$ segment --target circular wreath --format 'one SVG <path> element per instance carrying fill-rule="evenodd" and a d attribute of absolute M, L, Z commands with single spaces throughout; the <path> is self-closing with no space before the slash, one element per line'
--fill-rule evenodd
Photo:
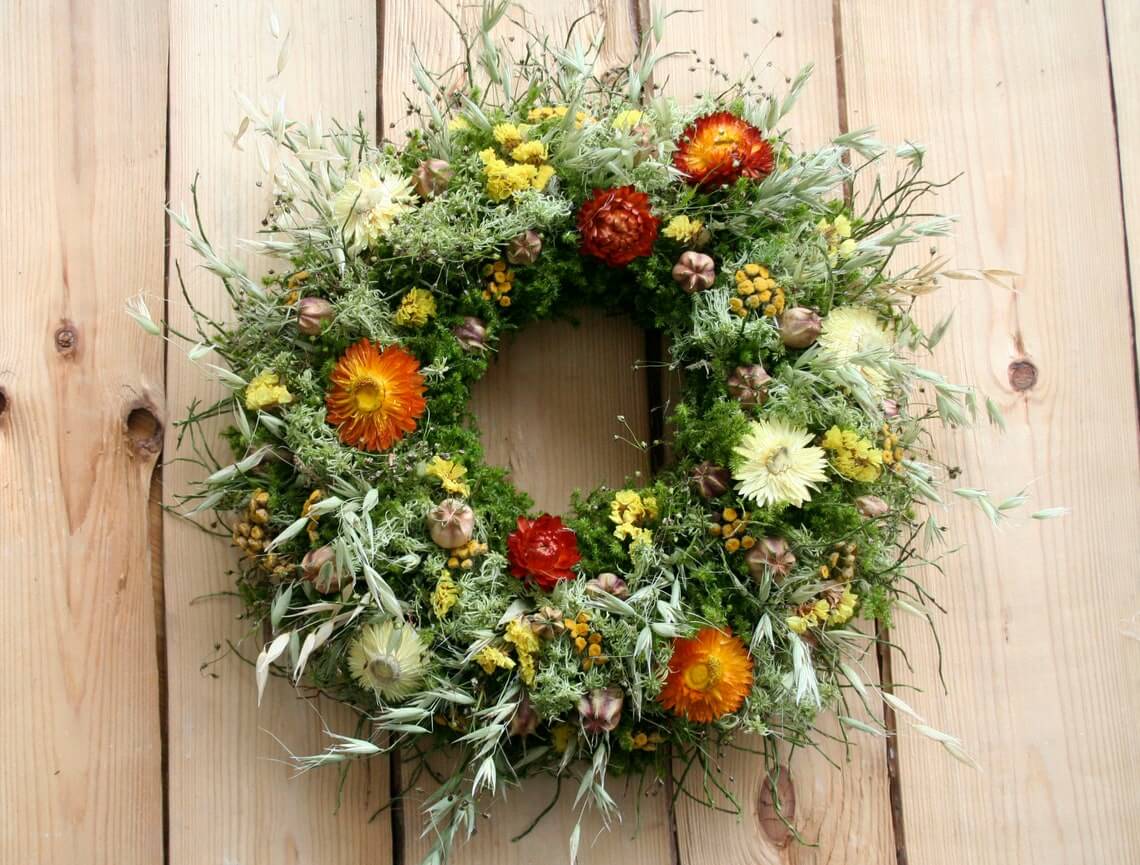
<path fill-rule="evenodd" d="M 428 110 L 405 144 L 375 143 L 364 126 L 327 131 L 248 106 L 250 126 L 276 145 L 266 237 L 251 246 L 282 262 L 259 282 L 214 251 L 201 227 L 177 216 L 209 268 L 226 282 L 236 318 L 225 325 L 196 312 L 195 359 L 212 349 L 226 361 L 229 396 L 186 423 L 232 411 L 232 463 L 216 469 L 186 500 L 223 517 L 242 556 L 237 585 L 254 635 L 270 633 L 256 661 L 259 694 L 273 670 L 357 708 L 367 730 L 301 762 L 307 766 L 378 754 L 418 739 L 451 741 L 461 752 L 458 768 L 427 810 L 439 857 L 471 826 L 476 795 L 529 773 L 580 777 L 585 802 L 611 813 L 606 773 L 705 771 L 718 740 L 739 730 L 760 735 L 773 768 L 777 741 L 806 745 L 820 711 L 837 711 L 846 727 L 868 729 L 847 706 L 870 692 L 857 670 L 897 605 L 925 609 L 927 598 L 909 566 L 933 559 L 943 530 L 925 509 L 945 477 L 923 431 L 930 422 L 963 423 L 974 411 L 974 393 L 918 366 L 937 340 L 910 317 L 912 301 L 938 284 L 942 260 L 888 270 L 897 248 L 944 233 L 947 220 L 910 214 L 934 185 L 921 179 L 922 149 L 902 148 L 895 183 L 865 183 L 883 150 L 865 133 L 850 134 L 816 151 L 795 151 L 781 130 L 806 74 L 780 99 L 744 83 L 688 107 L 641 90 L 658 57 L 652 38 L 641 60 L 623 74 L 595 77 L 581 59 L 536 41 L 511 72 L 500 53 L 479 60 L 500 86 L 456 91 L 424 71 Z M 646 483 L 581 494 L 568 515 L 533 514 L 502 468 L 487 463 L 467 401 L 506 333 L 584 305 L 622 314 L 667 336 L 670 367 L 683 373 L 683 389 L 670 415 L 672 461 Z"/>

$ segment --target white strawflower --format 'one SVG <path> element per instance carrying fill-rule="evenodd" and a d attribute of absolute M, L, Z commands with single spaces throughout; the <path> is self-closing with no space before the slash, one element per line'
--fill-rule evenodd
<path fill-rule="evenodd" d="M 369 624 L 362 627 L 359 635 L 350 647 L 348 663 L 351 674 L 363 686 L 372 689 L 378 696 L 393 701 L 403 700 L 409 696 L 422 684 L 425 670 L 424 658 L 426 649 L 417 631 L 408 625 L 389 620 L 379 624 Z"/>
<path fill-rule="evenodd" d="M 853 357 L 861 353 L 892 349 L 893 345 L 892 334 L 883 326 L 876 311 L 866 307 L 851 306 L 835 308 L 824 320 L 818 343 L 825 353 L 843 362 L 850 362 Z M 885 382 L 885 375 L 877 368 L 859 366 L 859 371 L 870 385 L 877 390 L 882 390 Z"/>
<path fill-rule="evenodd" d="M 388 233 L 397 218 L 414 207 L 415 197 L 410 179 L 394 173 L 384 173 L 376 166 L 363 166 L 355 178 L 349 179 L 333 199 L 332 206 L 334 219 L 343 232 L 349 249 L 354 252 L 374 244 Z"/>
<path fill-rule="evenodd" d="M 810 499 L 816 484 L 825 480 L 827 460 L 824 450 L 811 444 L 811 433 L 787 425 L 780 420 L 754 421 L 734 452 L 739 458 L 732 468 L 739 492 L 762 507 L 783 503 L 799 506 Z"/>

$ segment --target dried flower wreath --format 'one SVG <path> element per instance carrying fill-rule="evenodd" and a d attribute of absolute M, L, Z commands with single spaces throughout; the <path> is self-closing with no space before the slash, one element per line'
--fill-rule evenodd
<path fill-rule="evenodd" d="M 888 267 L 899 247 L 944 235 L 951 220 L 911 214 L 938 185 L 922 179 L 923 148 L 898 147 L 894 183 L 867 182 L 885 149 L 864 129 L 811 152 L 795 152 L 780 129 L 811 69 L 778 98 L 743 82 L 686 107 L 648 88 L 667 15 L 657 15 L 635 62 L 619 74 L 594 75 L 600 44 L 570 48 L 536 34 L 514 60 L 491 36 L 509 3 L 485 4 L 482 32 L 467 38 L 466 89 L 417 67 L 424 121 L 403 145 L 376 143 L 362 126 L 321 130 L 245 101 L 244 125 L 271 144 L 274 199 L 265 237 L 249 245 L 284 263 L 260 282 L 214 250 L 200 223 L 172 214 L 232 299 L 235 321 L 223 325 L 196 311 L 191 357 L 219 354 L 229 395 L 211 408 L 194 408 L 182 427 L 210 474 L 183 502 L 225 520 L 242 555 L 237 585 L 254 636 L 271 632 L 255 663 L 259 693 L 275 670 L 359 710 L 360 728 L 299 765 L 346 764 L 400 747 L 417 759 L 441 741 L 460 751 L 454 773 L 426 803 L 432 861 L 444 862 L 457 839 L 474 829 L 477 796 L 532 773 L 578 779 L 578 802 L 612 816 L 607 774 L 705 775 L 698 795 L 736 803 L 709 763 L 737 731 L 760 735 L 775 796 L 779 743 L 810 746 L 818 713 L 835 711 L 844 731 L 885 732 L 848 709 L 879 690 L 858 672 L 897 608 L 928 617 L 933 603 L 915 568 L 936 558 L 945 533 L 931 509 L 949 475 L 930 450 L 929 424 L 966 424 L 975 414 L 975 392 L 918 365 L 946 328 L 925 332 L 910 315 L 913 301 L 948 278 L 998 278 L 1000 272 L 947 272 L 940 257 L 891 275 Z M 683 371 L 683 392 L 671 415 L 673 461 L 645 485 L 580 495 L 570 516 L 528 515 L 528 498 L 484 458 L 467 399 L 503 334 L 586 303 L 625 314 L 669 337 L 671 368 Z M 229 413 L 233 464 L 219 465 L 202 437 L 202 420 Z M 980 490 L 954 489 L 997 520 L 1025 497 L 996 502 Z M 960 759 L 969 759 L 954 737 L 916 725 Z M 903 715 L 910 711 L 893 693 L 879 693 Z M 135 318 L 158 331 L 140 304 Z"/>

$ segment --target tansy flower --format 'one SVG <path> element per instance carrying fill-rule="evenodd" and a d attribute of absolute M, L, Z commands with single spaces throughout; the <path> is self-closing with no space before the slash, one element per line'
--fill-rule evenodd
<path fill-rule="evenodd" d="M 474 657 L 475 662 L 479 664 L 487 675 L 491 674 L 497 669 L 509 670 L 514 668 L 515 662 L 503 651 L 492 646 L 486 646 L 477 653 Z"/>
<path fill-rule="evenodd" d="M 546 144 L 540 141 L 526 141 L 512 148 L 510 152 L 511 157 L 515 162 L 532 164 L 538 166 L 545 162 L 549 158 Z"/>
<path fill-rule="evenodd" d="M 253 410 L 263 410 L 291 403 L 293 398 L 287 388 L 281 384 L 278 374 L 272 371 L 264 371 L 252 379 L 245 389 L 244 397 L 246 408 Z"/>
<path fill-rule="evenodd" d="M 821 441 L 822 447 L 830 453 L 834 467 L 841 475 L 850 480 L 868 483 L 877 480 L 881 473 L 883 458 L 883 451 L 875 446 L 871 441 L 860 436 L 852 430 L 842 430 L 834 425 L 826 432 Z"/>
<path fill-rule="evenodd" d="M 339 438 L 346 444 L 372 451 L 386 450 L 402 437 L 416 428 L 416 421 L 425 411 L 424 385 L 417 360 L 398 346 L 390 345 L 381 352 L 367 339 L 363 339 L 347 349 L 334 368 L 331 377 L 331 387 L 326 397 L 327 421 L 337 427 Z"/>
<path fill-rule="evenodd" d="M 719 112 L 699 118 L 684 130 L 678 142 L 673 164 L 691 183 L 710 187 L 733 183 L 741 176 L 759 180 L 772 172 L 774 165 L 774 154 L 771 146 L 756 127 L 728 112 Z"/>
<path fill-rule="evenodd" d="M 395 324 L 399 326 L 421 327 L 436 315 L 436 302 L 432 294 L 425 289 L 413 288 L 403 297 L 394 317 Z"/>
<path fill-rule="evenodd" d="M 461 464 L 437 455 L 429 463 L 426 470 L 427 475 L 438 479 L 445 491 L 463 496 L 470 496 L 470 487 L 463 479 L 467 472 L 467 468 Z"/>
<path fill-rule="evenodd" d="M 447 570 L 442 570 L 438 578 L 430 599 L 433 610 L 437 618 L 444 618 L 454 606 L 458 599 L 459 589 L 453 578 Z"/>
<path fill-rule="evenodd" d="M 382 623 L 364 625 L 349 649 L 348 666 L 352 675 L 362 686 L 372 689 L 378 697 L 394 701 L 405 699 L 422 684 L 425 668 L 424 658 L 426 649 L 415 629 L 408 625 L 389 620 Z"/>
<path fill-rule="evenodd" d="M 635 109 L 628 109 L 620 112 L 616 115 L 612 121 L 612 127 L 620 131 L 628 131 L 638 124 L 641 120 L 644 114 L 640 111 Z"/>
<path fill-rule="evenodd" d="M 397 218 L 413 208 L 415 197 L 410 179 L 391 173 L 385 174 L 376 166 L 363 166 L 355 178 L 348 180 L 334 198 L 332 204 L 333 216 L 338 226 L 342 230 L 349 249 L 354 252 L 375 244 L 388 233 Z"/>
<path fill-rule="evenodd" d="M 752 422 L 748 431 L 734 451 L 738 459 L 733 468 L 733 476 L 737 480 L 740 493 L 763 507 L 776 504 L 785 503 L 798 507 L 811 498 L 810 492 L 826 478 L 826 455 L 822 449 L 811 445 L 811 435 L 805 431 L 788 426 L 779 420 Z"/>
<path fill-rule="evenodd" d="M 891 335 L 882 325 L 876 312 L 868 307 L 849 306 L 834 309 L 823 321 L 818 343 L 825 353 L 843 362 L 849 362 L 856 354 L 891 348 L 894 344 Z M 859 371 L 870 385 L 877 391 L 881 391 L 885 383 L 885 376 L 878 368 L 860 367 Z"/>
<path fill-rule="evenodd" d="M 679 215 L 671 218 L 662 232 L 663 235 L 682 244 L 689 244 L 694 242 L 700 235 L 704 227 L 703 222 L 684 215 Z"/>
<path fill-rule="evenodd" d="M 742 642 L 731 634 L 706 626 L 691 639 L 675 639 L 668 675 L 659 697 L 663 706 L 677 715 L 697 723 L 709 723 L 740 708 L 751 689 L 753 681 L 753 663 Z"/>

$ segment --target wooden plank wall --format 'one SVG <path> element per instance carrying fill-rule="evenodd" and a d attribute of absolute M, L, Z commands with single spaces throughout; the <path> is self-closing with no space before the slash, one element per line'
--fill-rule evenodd
<path fill-rule="evenodd" d="M 190 181 L 201 170 L 202 213 L 214 241 L 254 234 L 266 201 L 251 140 L 239 151 L 227 143 L 239 117 L 235 91 L 270 100 L 285 92 L 290 114 L 366 119 L 399 142 L 413 43 L 429 66 L 449 65 L 457 44 L 443 12 L 422 0 L 304 0 L 86 4 L 13 0 L 0 5 L 0 28 L 15 49 L 4 53 L 0 168 L 0 571 L 11 585 L 0 615 L 2 706 L 0 862 L 72 863 L 79 849 L 94 863 L 415 863 L 423 852 L 415 798 L 379 815 L 401 768 L 380 760 L 351 775 L 337 815 L 334 771 L 293 778 L 270 731 L 296 752 L 320 749 L 322 725 L 350 727 L 347 714 L 272 682 L 258 711 L 249 668 L 222 650 L 246 633 L 233 602 L 194 600 L 228 587 L 229 545 L 172 516 L 150 529 L 163 571 L 153 593 L 145 533 L 148 483 L 164 432 L 166 501 L 198 475 L 174 454 L 172 424 L 192 398 L 216 392 L 181 352 L 145 338 L 121 312 L 124 299 L 142 290 L 156 316 L 163 305 L 162 201 L 188 207 Z M 627 822 L 610 835 L 583 834 L 582 863 L 1066 864 L 1140 861 L 1140 758 L 1132 740 L 1140 710 L 1140 581 L 1135 361 L 1128 265 L 1140 261 L 1140 182 L 1128 156 L 1140 145 L 1140 17 L 1126 0 L 1096 5 L 970 1 L 899 8 L 886 0 L 718 0 L 706 14 L 674 18 L 669 47 L 694 53 L 673 58 L 657 74 L 680 96 L 708 86 L 711 67 L 735 73 L 750 55 L 772 87 L 812 60 L 817 73 L 794 116 L 796 142 L 816 145 L 843 128 L 879 123 L 883 139 L 927 142 L 933 174 L 967 173 L 939 204 L 961 216 L 955 263 L 1017 269 L 1016 294 L 963 284 L 927 303 L 928 320 L 957 313 L 937 362 L 941 372 L 983 386 L 1007 411 L 1008 435 L 983 428 L 941 437 L 973 485 L 1011 494 L 1026 480 L 1040 501 L 1074 508 L 1065 523 L 1016 522 L 996 532 L 962 507 L 948 519 L 954 537 L 969 548 L 930 582 L 952 614 L 940 624 L 948 695 L 937 688 L 937 649 L 921 623 L 898 621 L 895 634 L 911 651 L 892 658 L 895 676 L 933 686 L 904 696 L 936 726 L 960 734 L 983 768 L 968 770 L 902 724 L 898 744 L 864 743 L 841 776 L 819 755 L 797 753 L 790 764 L 802 832 L 818 846 L 787 844 L 764 818 L 757 759 L 730 751 L 720 766 L 743 793 L 741 819 L 681 804 L 671 815 L 663 788 L 625 792 Z M 535 327 L 508 346 L 474 399 L 489 451 L 547 510 L 562 510 L 571 490 L 647 469 L 644 455 L 611 442 L 616 414 L 647 435 L 648 379 L 631 368 L 645 354 L 644 336 L 626 322 L 585 314 L 586 327 Z M 510 841 L 545 805 L 554 788 L 537 784 L 494 803 L 459 862 L 563 862 L 573 816 L 567 796 L 525 841 Z M 629 59 L 649 10 L 645 0 L 529 0 L 529 25 L 561 34 L 583 13 L 582 34 L 605 28 L 608 64 Z M 197 268 L 175 232 L 165 264 L 181 261 L 194 302 L 215 315 L 225 314 L 222 290 Z M 189 312 L 171 280 L 165 286 L 170 323 L 185 330 Z M 285 32 L 295 31 L 284 75 L 272 76 Z M 455 0 L 449 6 L 470 21 L 478 10 Z"/>

